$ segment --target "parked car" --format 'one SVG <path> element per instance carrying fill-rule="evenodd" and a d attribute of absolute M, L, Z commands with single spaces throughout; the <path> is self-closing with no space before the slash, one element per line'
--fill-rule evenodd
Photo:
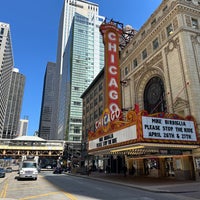
<path fill-rule="evenodd" d="M 12 168 L 13 167 L 8 167 L 5 169 L 6 173 L 11 173 L 13 171 Z"/>
<path fill-rule="evenodd" d="M 46 168 L 47 169 L 52 169 L 52 166 L 51 165 L 47 165 Z"/>
<path fill-rule="evenodd" d="M 4 178 L 6 173 L 4 168 L 1 167 L 0 170 L 0 178 Z"/>

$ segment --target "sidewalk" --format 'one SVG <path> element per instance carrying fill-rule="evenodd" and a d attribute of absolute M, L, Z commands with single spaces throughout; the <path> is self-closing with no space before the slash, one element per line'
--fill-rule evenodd
<path fill-rule="evenodd" d="M 195 192 L 200 190 L 200 182 L 192 181 L 194 180 L 180 181 L 172 179 L 159 178 L 143 177 L 136 177 L 129 175 L 128 174 L 125 178 L 123 174 L 108 174 L 96 172 L 93 172 L 88 175 L 74 174 L 70 174 L 72 175 L 99 180 L 100 181 L 109 182 L 117 184 L 124 185 L 128 187 L 132 187 L 144 190 L 149 191 L 164 193 L 182 193 Z"/>

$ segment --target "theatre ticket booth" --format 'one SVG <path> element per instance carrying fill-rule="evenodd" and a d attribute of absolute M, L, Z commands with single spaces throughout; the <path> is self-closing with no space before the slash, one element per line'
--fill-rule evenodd
<path fill-rule="evenodd" d="M 188 180 L 192 179 L 199 180 L 200 174 L 200 157 L 199 144 L 200 144 L 197 132 L 195 120 L 190 116 L 183 118 L 174 114 L 158 113 L 150 115 L 145 111 L 141 111 L 137 113 L 133 110 L 128 112 L 124 119 L 111 116 L 110 112 L 104 112 L 95 132 L 90 132 L 88 135 L 88 153 L 99 158 L 103 158 L 104 166 L 109 165 L 111 172 L 119 172 L 123 165 L 126 165 L 128 169 L 128 173 L 134 176 L 161 177 L 171 178 L 179 180 Z"/>

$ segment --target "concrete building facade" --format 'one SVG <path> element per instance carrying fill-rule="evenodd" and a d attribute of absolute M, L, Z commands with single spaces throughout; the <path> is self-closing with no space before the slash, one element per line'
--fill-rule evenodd
<path fill-rule="evenodd" d="M 0 78 L 1 82 L 0 87 L 0 106 L 1 104 L 0 111 L 0 138 L 4 137 L 3 136 L 3 130 L 6 113 L 7 106 L 8 100 L 9 91 L 12 72 L 14 62 L 13 58 L 12 47 L 11 37 L 10 30 L 10 26 L 9 24 L 0 22 Z"/>
<path fill-rule="evenodd" d="M 19 122 L 17 134 L 18 138 L 20 136 L 27 136 L 28 130 L 28 125 L 29 121 L 27 116 L 25 117 L 23 118 L 25 119 L 20 119 Z"/>
<path fill-rule="evenodd" d="M 13 68 L 12 73 L 10 86 L 9 93 L 8 103 L 6 111 L 6 115 L 4 124 L 3 133 L 3 137 L 1 138 L 6 138 L 11 139 L 17 137 L 18 124 L 19 124 L 20 117 L 22 105 L 23 96 L 24 94 L 25 80 L 25 76 L 19 72 L 20 71 L 16 68 Z"/>

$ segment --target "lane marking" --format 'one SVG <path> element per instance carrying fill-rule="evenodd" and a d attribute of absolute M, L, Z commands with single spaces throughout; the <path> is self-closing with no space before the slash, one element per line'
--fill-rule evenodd
<path fill-rule="evenodd" d="M 66 196 L 71 200 L 77 200 L 77 198 L 71 194 L 66 192 L 62 192 L 58 191 L 60 192 L 52 192 L 44 194 L 37 195 L 33 196 L 29 196 L 22 198 L 18 199 L 21 200 L 36 199 L 36 198 L 41 197 L 53 195 L 59 194 L 63 194 L 62 193 Z"/>
<path fill-rule="evenodd" d="M 8 186 L 8 182 L 7 179 L 3 187 L 1 193 L 1 197 L 0 195 L 1 198 L 5 198 L 7 193 Z"/>
<path fill-rule="evenodd" d="M 61 193 L 59 192 L 49 192 L 51 193 L 42 194 L 33 196 L 29 196 L 22 198 L 18 199 L 21 200 L 34 199 L 38 197 L 42 197 L 56 194 Z"/>
<path fill-rule="evenodd" d="M 71 200 L 77 200 L 77 198 L 73 195 L 69 193 L 65 192 L 62 192 Z"/>

